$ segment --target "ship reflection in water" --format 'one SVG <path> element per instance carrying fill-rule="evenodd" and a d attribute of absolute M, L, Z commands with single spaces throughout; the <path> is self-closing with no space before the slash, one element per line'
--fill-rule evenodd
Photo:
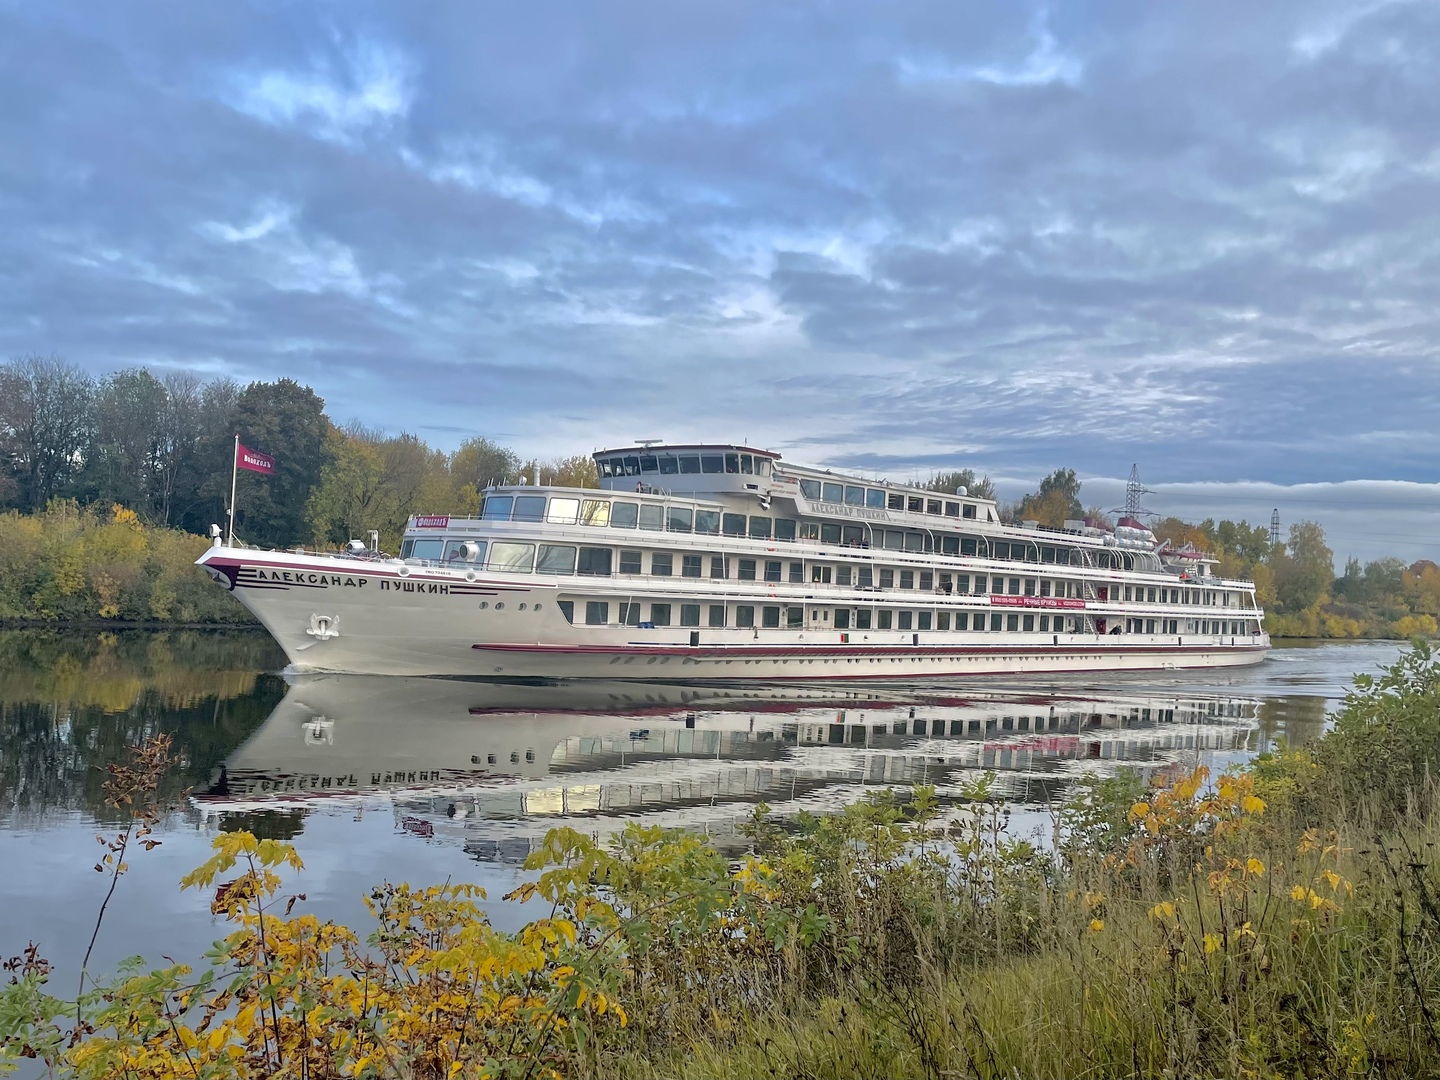
<path fill-rule="evenodd" d="M 505 685 L 426 678 L 319 675 L 297 677 L 272 715 L 191 798 L 196 809 L 231 823 L 257 817 L 292 821 L 289 836 L 303 829 L 304 815 L 323 808 L 393 812 L 398 830 L 464 847 L 481 860 L 519 861 L 550 828 L 564 823 L 592 835 L 613 832 L 631 821 L 701 829 L 723 842 L 762 800 L 779 813 L 833 810 L 878 787 L 933 783 L 945 806 L 982 770 L 995 770 L 1006 799 L 1033 808 L 1055 801 L 1078 776 L 1132 766 L 1143 774 L 1222 759 L 1246 748 L 1257 729 L 1260 700 L 1182 690 L 978 689 L 973 692 L 740 686 L 718 688 L 596 683 Z"/>

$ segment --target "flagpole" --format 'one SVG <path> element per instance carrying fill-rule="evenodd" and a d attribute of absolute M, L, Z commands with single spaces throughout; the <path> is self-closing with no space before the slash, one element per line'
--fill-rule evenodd
<path fill-rule="evenodd" d="M 233 534 L 235 510 L 236 484 L 238 473 L 238 432 L 234 437 L 234 448 L 232 456 L 232 483 L 229 508 L 229 524 L 227 546 L 233 547 Z"/>

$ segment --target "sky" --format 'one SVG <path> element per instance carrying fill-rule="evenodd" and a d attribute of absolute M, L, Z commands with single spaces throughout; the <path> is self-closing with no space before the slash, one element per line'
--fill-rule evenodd
<path fill-rule="evenodd" d="M 1089 500 L 1110 507 L 1137 463 L 1156 513 L 1324 523 L 1338 557 L 1440 558 L 1440 490 L 1435 446 L 1440 388 L 1440 4 L 1359 0 L 849 3 L 656 2 L 145 4 L 0 2 L 0 358 L 55 354 L 98 374 L 136 365 L 253 380 L 288 376 L 316 387 L 331 415 L 451 447 L 479 433 L 542 457 L 647 439 L 749 441 L 798 460 L 900 479 L 971 466 L 1015 498 L 1059 465 L 1077 469 Z"/>

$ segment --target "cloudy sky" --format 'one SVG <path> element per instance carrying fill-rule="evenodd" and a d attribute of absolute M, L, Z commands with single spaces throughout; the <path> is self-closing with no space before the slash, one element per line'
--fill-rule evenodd
<path fill-rule="evenodd" d="M 896 479 L 969 464 L 1017 495 L 1055 465 L 1076 467 L 1097 501 L 1119 501 L 1121 479 L 1137 461 L 1161 513 L 1322 520 L 1339 555 L 1440 557 L 1436 440 L 1440 382 L 1440 5 L 1347 0 L 866 3 L 574 3 L 40 4 L 0 0 L 0 356 L 53 352 L 97 372 L 138 364 L 249 378 L 295 377 L 316 387 L 332 413 L 449 446 L 476 432 L 546 456 L 645 437 L 754 441 L 806 461 L 864 468 Z"/>

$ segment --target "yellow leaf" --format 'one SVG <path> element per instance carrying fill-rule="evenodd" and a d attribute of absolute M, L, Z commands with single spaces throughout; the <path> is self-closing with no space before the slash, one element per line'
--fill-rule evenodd
<path fill-rule="evenodd" d="M 1148 816 L 1150 812 L 1150 807 L 1148 803 L 1141 801 L 1131 806 L 1129 813 L 1131 818 L 1137 820 Z"/>
<path fill-rule="evenodd" d="M 1303 885 L 1297 885 L 1292 888 L 1290 895 L 1292 900 L 1299 901 L 1305 901 L 1308 890 Z"/>
<path fill-rule="evenodd" d="M 1105 925 L 1103 919 L 1097 918 L 1091 920 L 1089 930 L 1094 933 L 1097 933 L 1103 930 Z"/>
<path fill-rule="evenodd" d="M 1203 938 L 1204 950 L 1207 954 L 1212 953 L 1220 949 L 1222 945 L 1222 940 L 1219 934 L 1211 933 L 1206 933 Z"/>
<path fill-rule="evenodd" d="M 1246 861 L 1246 869 L 1247 873 L 1257 876 L 1262 876 L 1265 872 L 1265 867 L 1262 861 L 1257 858 L 1251 857 Z"/>
<path fill-rule="evenodd" d="M 1253 795 L 1245 795 L 1241 801 L 1241 807 L 1244 812 L 1248 814 L 1260 814 L 1265 810 L 1267 805 L 1263 799 Z"/>

